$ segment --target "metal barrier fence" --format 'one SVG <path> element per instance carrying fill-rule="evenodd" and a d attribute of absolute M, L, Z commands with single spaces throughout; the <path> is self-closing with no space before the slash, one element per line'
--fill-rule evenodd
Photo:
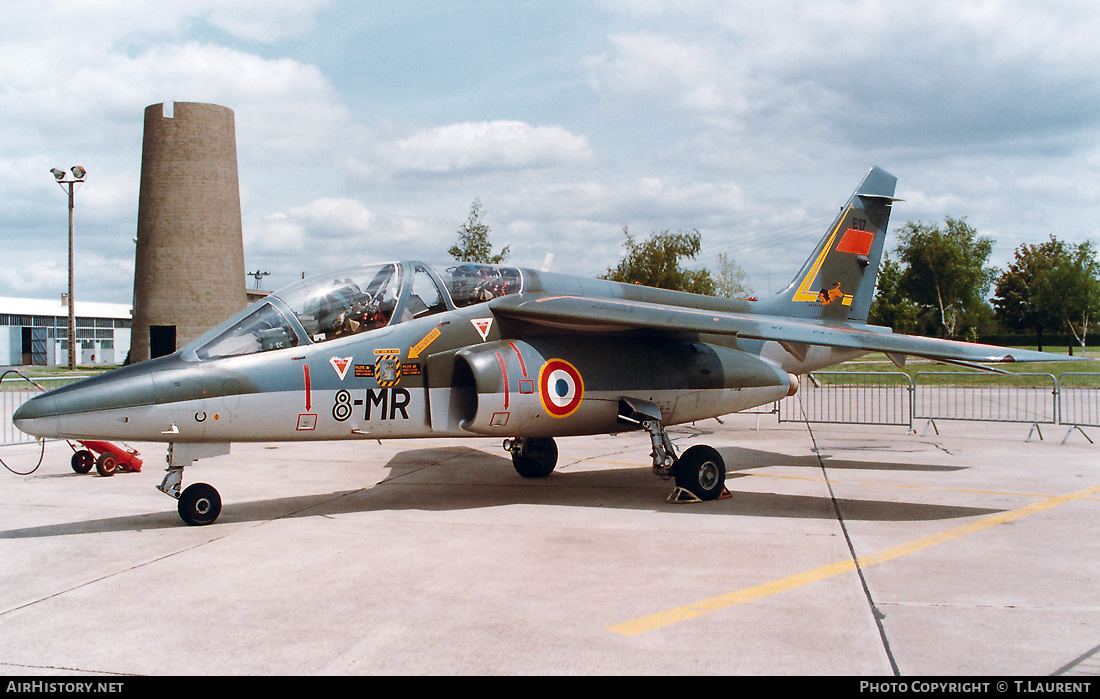
<path fill-rule="evenodd" d="M 1064 373 L 1059 377 L 1049 374 L 995 374 L 959 372 L 916 372 L 912 378 L 901 372 L 816 372 L 803 380 L 798 394 L 783 399 L 776 404 L 779 422 L 802 422 L 896 425 L 912 429 L 914 419 L 941 420 L 993 421 L 1032 424 L 1034 433 L 1043 424 L 1062 424 L 1078 430 L 1092 441 L 1080 428 L 1084 426 L 1100 427 L 1100 373 Z"/>
<path fill-rule="evenodd" d="M 38 378 L 33 381 L 13 371 L 0 379 L 0 446 L 35 443 L 35 438 L 24 433 L 15 428 L 12 422 L 12 415 L 18 407 L 31 398 L 43 392 L 80 380 L 85 377 L 72 377 Z"/>
<path fill-rule="evenodd" d="M 1051 374 L 1000 374 L 945 372 L 916 372 L 914 376 L 914 419 L 1013 422 L 1036 424 L 1056 424 L 1058 413 L 1058 379 Z"/>
<path fill-rule="evenodd" d="M 1059 420 L 1061 424 L 1076 426 L 1089 426 L 1100 427 L 1100 373 L 1067 372 L 1059 376 Z"/>
<path fill-rule="evenodd" d="M 897 425 L 912 427 L 912 381 L 906 373 L 818 372 L 802 379 L 799 392 L 779 401 L 779 422 L 802 421 L 829 423 Z M 802 406 L 796 411 L 796 405 Z"/>

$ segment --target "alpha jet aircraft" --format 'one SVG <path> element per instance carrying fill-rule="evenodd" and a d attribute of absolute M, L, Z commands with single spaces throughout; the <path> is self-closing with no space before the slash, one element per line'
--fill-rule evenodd
<path fill-rule="evenodd" d="M 872 167 L 787 289 L 764 301 L 731 300 L 504 266 L 466 263 L 437 268 L 417 261 L 374 264 L 301 281 L 253 304 L 173 354 L 123 368 L 46 393 L 23 404 L 13 417 L 18 430 L 40 437 L 167 442 L 169 467 L 159 489 L 178 499 L 178 514 L 190 525 L 210 524 L 220 515 L 221 497 L 212 486 L 196 482 L 181 492 L 183 472 L 194 460 L 228 453 L 232 442 L 477 436 L 501 438 L 521 477 L 547 477 L 557 465 L 556 437 L 645 430 L 651 438 L 653 471 L 702 500 L 713 500 L 724 491 L 725 463 L 716 449 L 699 444 L 678 455 L 665 427 L 715 417 L 773 402 L 798 390 L 796 376 L 880 350 L 901 366 L 906 355 L 960 363 L 1061 360 L 1059 355 L 901 335 L 866 323 L 894 197 L 896 177 Z"/>

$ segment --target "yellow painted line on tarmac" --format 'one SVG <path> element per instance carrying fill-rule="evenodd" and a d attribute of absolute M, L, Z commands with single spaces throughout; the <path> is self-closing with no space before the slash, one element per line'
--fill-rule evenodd
<path fill-rule="evenodd" d="M 802 586 L 843 573 L 856 570 L 856 561 L 848 560 L 834 563 L 808 571 L 683 606 L 607 627 L 606 631 L 629 636 L 636 635 Z M 1086 499 L 1100 491 L 1100 484 L 1087 489 L 1046 499 L 1018 509 L 989 516 L 967 524 L 858 558 L 858 565 L 863 568 L 895 559 L 1005 523 L 1076 500 Z"/>

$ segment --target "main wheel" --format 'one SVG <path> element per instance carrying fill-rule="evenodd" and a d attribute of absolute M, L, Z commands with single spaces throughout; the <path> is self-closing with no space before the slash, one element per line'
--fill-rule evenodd
<path fill-rule="evenodd" d="M 178 512 L 183 521 L 192 526 L 199 526 L 211 524 L 216 520 L 220 513 L 221 507 L 221 500 L 220 495 L 214 487 L 204 483 L 195 483 L 185 489 L 180 496 L 178 503 Z"/>
<path fill-rule="evenodd" d="M 518 452 L 513 452 L 512 457 L 514 468 L 523 478 L 543 478 L 549 476 L 555 468 L 558 455 L 556 444 L 552 438 L 540 437 L 532 437 L 522 439 L 522 449 Z"/>
<path fill-rule="evenodd" d="M 720 496 L 724 488 L 725 472 L 724 460 L 714 448 L 704 445 L 697 445 L 690 448 L 680 457 L 675 466 L 675 477 L 676 485 L 687 490 L 703 501 L 712 500 Z"/>
<path fill-rule="evenodd" d="M 118 463 L 116 458 L 109 453 L 105 452 L 99 455 L 95 462 L 95 466 L 98 473 L 102 476 L 111 476 L 115 474 L 118 468 Z"/>
<path fill-rule="evenodd" d="M 95 458 L 92 452 L 88 450 L 81 450 L 74 453 L 71 460 L 71 466 L 74 471 L 79 474 L 85 474 L 89 473 L 95 464 Z"/>

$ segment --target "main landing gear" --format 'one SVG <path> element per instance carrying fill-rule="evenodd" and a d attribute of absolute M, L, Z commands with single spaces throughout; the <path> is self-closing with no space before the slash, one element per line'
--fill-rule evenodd
<path fill-rule="evenodd" d="M 620 400 L 618 419 L 641 426 L 650 435 L 652 446 L 653 472 L 665 479 L 675 478 L 677 488 L 668 500 L 679 502 L 709 501 L 728 495 L 724 485 L 726 472 L 723 458 L 715 448 L 704 445 L 694 445 L 679 457 L 663 425 L 659 408 L 653 403 L 625 398 Z M 556 444 L 552 438 L 540 437 L 517 437 L 504 440 L 503 448 L 511 454 L 515 471 L 525 478 L 543 478 L 549 476 L 555 468 L 558 455 Z"/>
<path fill-rule="evenodd" d="M 540 437 L 518 437 L 505 440 L 503 446 L 505 450 L 511 453 L 514 467 L 518 474 L 526 478 L 543 478 L 549 476 L 554 470 L 558 456 L 556 444 L 552 438 Z"/>
<path fill-rule="evenodd" d="M 619 401 L 619 420 L 640 425 L 650 435 L 652 447 L 653 472 L 665 479 L 675 478 L 677 489 L 668 500 L 677 502 L 692 501 L 707 501 L 716 499 L 725 495 L 725 465 L 722 456 L 714 448 L 704 445 L 692 446 L 680 456 L 676 456 L 676 451 L 663 425 L 659 408 L 653 403 L 624 398 Z"/>
<path fill-rule="evenodd" d="M 166 475 L 157 489 L 178 500 L 177 510 L 182 520 L 189 525 L 198 526 L 211 524 L 217 519 L 221 511 L 222 503 L 220 495 L 214 487 L 205 483 L 194 483 L 181 491 L 183 469 L 198 458 L 220 455 L 229 453 L 229 444 L 169 444 L 167 458 L 168 466 Z"/>

